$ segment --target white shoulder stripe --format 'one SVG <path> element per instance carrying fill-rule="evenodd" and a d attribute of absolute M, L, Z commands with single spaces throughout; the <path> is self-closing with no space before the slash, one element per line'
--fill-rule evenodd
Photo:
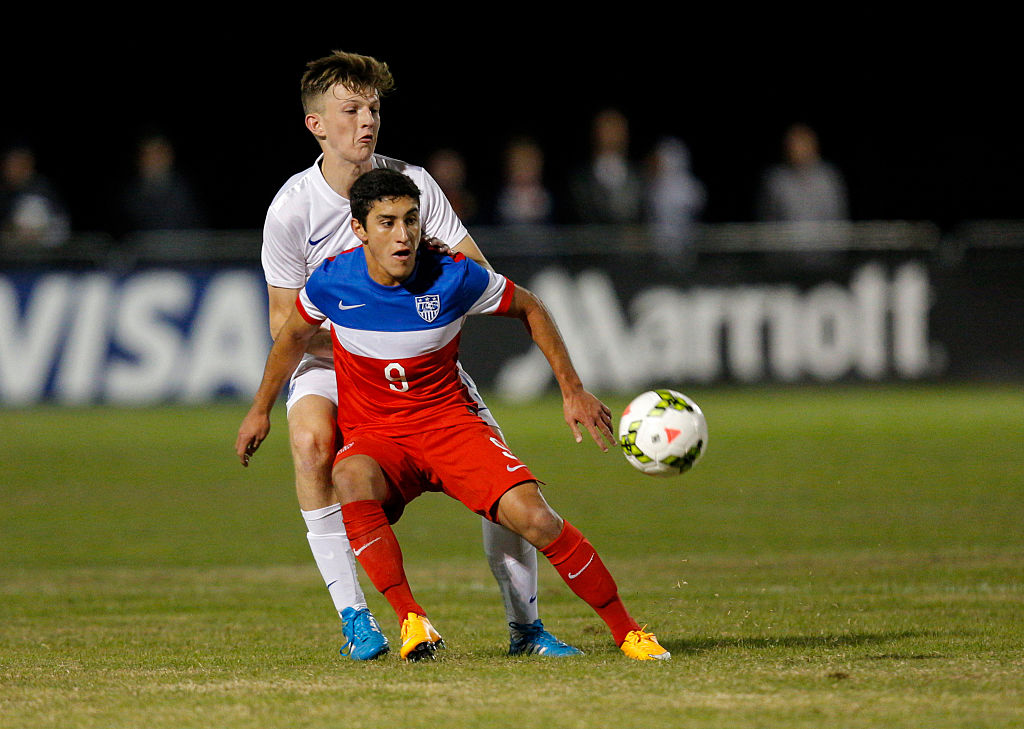
<path fill-rule="evenodd" d="M 343 327 L 332 323 L 332 330 L 345 350 L 355 355 L 377 359 L 406 359 L 439 350 L 452 341 L 460 333 L 463 323 L 464 317 L 439 328 L 392 332 L 368 331 Z"/>

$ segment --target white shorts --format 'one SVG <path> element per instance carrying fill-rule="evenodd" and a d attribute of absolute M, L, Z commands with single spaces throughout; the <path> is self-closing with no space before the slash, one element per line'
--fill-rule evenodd
<path fill-rule="evenodd" d="M 338 402 L 336 377 L 333 367 L 329 362 L 324 366 L 325 361 L 313 358 L 306 358 L 300 364 L 292 375 L 287 393 L 286 408 L 289 413 L 294 403 L 300 399 L 309 395 L 315 395 L 330 400 L 336 408 Z"/>
<path fill-rule="evenodd" d="M 337 390 L 337 379 L 331 362 L 320 358 L 306 357 L 297 368 L 290 381 L 286 401 L 286 408 L 288 412 L 299 399 L 309 395 L 320 396 L 332 402 L 336 408 L 338 403 Z M 467 388 L 470 397 L 478 403 L 479 407 L 478 415 L 504 438 L 496 421 L 480 394 L 475 383 L 466 371 L 459 365 L 460 377 Z"/>

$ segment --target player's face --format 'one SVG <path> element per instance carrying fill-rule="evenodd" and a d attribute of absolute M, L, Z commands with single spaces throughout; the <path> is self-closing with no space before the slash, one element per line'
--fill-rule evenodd
<path fill-rule="evenodd" d="M 359 165 L 369 161 L 374 152 L 380 125 L 380 99 L 376 93 L 362 94 L 351 91 L 345 85 L 337 84 L 324 96 L 324 107 L 321 112 L 307 116 L 307 124 L 323 145 L 325 156 Z"/>
<path fill-rule="evenodd" d="M 368 213 L 365 228 L 355 219 L 352 224 L 353 230 L 363 243 L 369 273 L 372 279 L 384 285 L 391 286 L 398 285 L 411 275 L 415 266 L 417 248 L 420 241 L 420 222 L 418 202 L 408 196 L 377 201 Z"/>

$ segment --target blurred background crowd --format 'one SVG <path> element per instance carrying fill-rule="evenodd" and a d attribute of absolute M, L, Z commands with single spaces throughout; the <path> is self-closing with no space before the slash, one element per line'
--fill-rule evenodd
<path fill-rule="evenodd" d="M 665 247 L 682 246 L 693 236 L 693 225 L 702 219 L 709 194 L 706 186 L 693 170 L 690 150 L 683 139 L 665 135 L 640 156 L 630 145 L 629 120 L 619 109 L 605 108 L 592 121 L 590 156 L 573 169 L 554 172 L 545 166 L 545 150 L 530 136 L 514 136 L 502 149 L 502 174 L 495 188 L 476 189 L 471 183 L 470 163 L 458 148 L 446 147 L 433 150 L 423 164 L 439 184 L 465 223 L 510 226 L 605 223 L 648 225 Z M 161 132 L 147 132 L 136 142 L 132 170 L 121 179 L 108 182 L 108 209 L 92 212 L 103 220 L 101 232 L 108 234 L 112 243 L 130 234 L 148 231 L 194 230 L 208 227 L 201 187 L 177 164 L 175 142 Z M 847 187 L 840 169 L 822 157 L 818 135 L 812 127 L 797 122 L 786 130 L 780 142 L 780 161 L 764 170 L 756 198 L 750 201 L 752 215 L 762 221 L 838 221 L 850 219 Z M 67 243 L 76 227 L 67 199 L 76 191 L 61 190 L 40 167 L 34 147 L 16 141 L 3 152 L 0 206 L 4 245 L 9 248 L 54 247 Z"/>

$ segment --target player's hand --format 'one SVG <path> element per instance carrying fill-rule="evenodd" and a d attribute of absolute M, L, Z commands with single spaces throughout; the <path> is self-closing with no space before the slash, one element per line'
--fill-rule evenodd
<path fill-rule="evenodd" d="M 420 245 L 426 249 L 439 253 L 442 255 L 451 255 L 451 249 L 447 244 L 431 236 L 422 236 Z"/>
<path fill-rule="evenodd" d="M 241 424 L 235 446 L 235 451 L 242 465 L 247 468 L 250 459 L 270 432 L 270 419 L 266 414 L 259 411 L 250 410 Z"/>
<path fill-rule="evenodd" d="M 602 451 L 607 452 L 610 445 L 616 445 L 616 440 L 611 430 L 612 419 L 610 409 L 594 395 L 584 389 L 563 397 L 563 409 L 566 421 L 570 428 L 577 443 L 581 443 L 583 439 L 580 425 L 586 428 Z"/>

